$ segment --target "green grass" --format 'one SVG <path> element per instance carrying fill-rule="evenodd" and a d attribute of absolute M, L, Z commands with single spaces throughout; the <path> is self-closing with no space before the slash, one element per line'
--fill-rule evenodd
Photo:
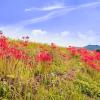
<path fill-rule="evenodd" d="M 34 56 L 41 50 L 40 46 L 44 47 L 41 49 L 45 49 L 49 51 L 53 56 L 53 62 L 49 65 L 45 63 L 39 63 L 37 64 L 33 59 L 33 64 L 32 68 L 30 68 L 21 61 L 17 61 L 16 59 L 0 59 L 0 100 L 100 100 L 100 72 L 98 72 L 90 68 L 82 62 L 80 61 L 79 57 L 73 57 L 70 59 L 66 58 L 63 58 L 62 54 L 66 54 L 68 57 L 71 56 L 69 52 L 65 49 L 67 48 L 62 48 L 60 47 L 56 49 L 52 49 L 49 45 L 46 45 L 34 43 L 30 43 L 28 47 L 22 48 L 19 49 L 25 50 L 28 54 L 29 55 Z M 13 41 L 14 45 L 16 42 L 17 41 Z M 18 40 L 17 43 L 19 42 Z"/>

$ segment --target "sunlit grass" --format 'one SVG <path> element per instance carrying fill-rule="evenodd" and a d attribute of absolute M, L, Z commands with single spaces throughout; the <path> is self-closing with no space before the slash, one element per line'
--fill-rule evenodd
<path fill-rule="evenodd" d="M 29 59 L 19 58 L 18 54 L 18 58 L 12 53 L 14 56 L 8 56 L 8 53 L 4 56 L 0 58 L 0 100 L 100 100 L 100 72 L 92 68 L 80 59 L 80 57 L 76 55 L 74 56 L 65 48 L 58 47 L 54 47 L 44 44 L 34 43 L 30 42 L 29 41 L 27 46 L 22 46 L 21 42 L 23 41 L 9 40 L 11 42 L 10 44 L 10 48 L 14 45 L 17 51 L 17 49 L 25 52 L 25 56 L 29 56 Z M 35 60 L 36 56 L 42 51 L 48 51 L 45 55 L 46 58 L 48 58 L 49 54 L 52 56 L 52 60 L 49 61 L 51 62 L 47 62 L 50 60 L 44 59 L 44 55 L 43 53 L 43 58 L 38 61 Z"/>

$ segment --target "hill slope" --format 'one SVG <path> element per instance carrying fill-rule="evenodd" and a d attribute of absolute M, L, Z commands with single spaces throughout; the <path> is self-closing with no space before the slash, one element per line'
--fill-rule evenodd
<path fill-rule="evenodd" d="M 34 43 L 29 42 L 27 38 L 22 41 L 18 41 L 14 40 L 12 41 L 5 37 L 5 36 L 1 35 L 0 38 L 0 99 L 3 100 L 100 100 L 100 53 L 98 52 L 93 52 L 86 49 L 69 47 L 70 48 L 62 48 L 57 46 L 53 43 L 50 45 Z"/>

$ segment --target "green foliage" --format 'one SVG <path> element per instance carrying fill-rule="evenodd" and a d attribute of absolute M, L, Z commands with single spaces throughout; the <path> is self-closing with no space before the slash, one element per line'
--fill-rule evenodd
<path fill-rule="evenodd" d="M 81 77 L 83 76 L 79 77 L 77 80 L 76 79 L 74 83 L 81 92 L 82 93 L 92 98 L 99 99 L 100 99 L 100 83 L 96 83 L 96 82 L 89 79 L 85 77 Z"/>
<path fill-rule="evenodd" d="M 0 100 L 100 100 L 100 73 L 91 69 L 86 67 L 86 65 L 82 62 L 78 56 L 72 57 L 70 55 L 68 51 L 64 48 L 59 48 L 53 49 L 49 46 L 35 43 L 31 43 L 26 47 L 20 49 L 25 49 L 25 50 L 29 55 L 34 56 L 41 50 L 40 46 L 44 47 L 41 49 L 45 49 L 48 50 L 53 57 L 53 60 L 51 64 L 50 65 L 46 63 L 39 63 L 35 62 L 35 59 L 33 59 L 32 68 L 24 64 L 23 63 L 22 61 L 18 61 L 18 63 L 16 59 L 9 59 L 6 61 L 3 60 L 5 59 L 0 59 Z M 67 57 L 65 59 L 63 55 L 67 55 Z M 13 41 L 13 43 L 20 42 L 18 41 Z"/>
<path fill-rule="evenodd" d="M 10 88 L 4 80 L 4 82 L 0 82 L 0 98 L 3 99 L 9 98 L 10 94 L 10 90 L 9 92 Z"/>

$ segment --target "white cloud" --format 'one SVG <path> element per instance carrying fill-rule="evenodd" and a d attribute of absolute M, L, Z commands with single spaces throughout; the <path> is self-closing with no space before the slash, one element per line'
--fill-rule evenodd
<path fill-rule="evenodd" d="M 43 30 L 39 29 L 34 29 L 33 31 L 32 29 L 32 34 L 35 35 L 45 35 L 47 32 Z"/>
<path fill-rule="evenodd" d="M 98 6 L 100 6 L 100 1 L 96 2 L 89 3 L 83 4 L 82 4 L 75 7 L 68 7 L 64 5 L 59 5 L 51 6 L 40 8 L 35 8 L 27 9 L 27 11 L 30 10 L 28 11 L 34 10 L 49 11 L 50 11 L 50 12 L 43 16 L 31 19 L 23 21 L 20 23 L 18 24 L 21 24 L 25 26 L 31 24 L 45 21 L 51 19 L 61 16 L 62 16 L 68 13 L 79 9 L 91 7 Z"/>
<path fill-rule="evenodd" d="M 7 37 L 21 39 L 22 37 L 22 36 L 26 35 L 24 34 L 28 35 L 27 31 L 28 33 L 29 31 L 20 26 L 10 25 L 12 26 L 0 26 L 0 30 L 3 31 L 4 35 L 8 36 Z"/>
<path fill-rule="evenodd" d="M 65 8 L 64 4 L 60 3 L 56 4 L 52 4 L 54 5 L 45 6 L 40 8 L 33 8 L 35 7 L 31 8 L 27 8 L 26 7 L 25 12 L 36 11 L 51 11 L 61 9 Z"/>
<path fill-rule="evenodd" d="M 75 9 L 76 8 L 71 8 L 69 9 L 60 10 L 56 11 L 52 11 L 49 13 L 43 16 L 31 19 L 25 20 L 17 24 L 19 24 L 25 26 L 29 25 L 30 24 L 38 23 L 39 22 L 43 22 L 50 19 L 55 18 L 59 16 L 65 15 L 64 14 L 69 12 Z"/>
<path fill-rule="evenodd" d="M 79 6 L 79 8 L 89 7 L 94 6 L 98 6 L 100 3 L 100 1 L 96 2 L 93 2 L 85 4 Z"/>
<path fill-rule="evenodd" d="M 43 9 L 44 11 L 48 11 L 60 9 L 65 8 L 65 6 L 63 5 L 55 5 L 53 6 L 44 7 Z"/>
<path fill-rule="evenodd" d="M 46 31 L 46 34 L 39 35 L 39 34 L 36 35 L 32 34 L 31 36 L 31 40 L 34 41 L 42 43 L 46 43 L 51 44 L 49 43 L 53 42 L 60 46 L 70 46 L 68 45 L 75 46 L 82 46 L 90 44 L 99 44 L 100 42 L 96 42 L 98 41 L 99 41 L 99 40 L 95 34 L 95 32 L 91 31 L 90 31 L 83 33 L 78 32 L 80 33 L 76 34 L 76 36 L 72 35 L 75 34 L 69 31 L 63 31 L 59 33 L 56 33 L 52 34 L 54 33 L 50 34 L 50 33 Z"/>
<path fill-rule="evenodd" d="M 78 36 L 79 42 L 80 42 L 85 45 L 88 44 L 100 44 L 99 37 L 100 37 L 100 33 L 97 33 L 91 30 L 88 31 L 84 33 L 79 33 Z"/>
<path fill-rule="evenodd" d="M 56 43 L 57 45 L 64 46 L 70 46 L 68 45 L 77 46 L 82 46 L 90 44 L 100 44 L 99 37 L 100 37 L 100 33 L 97 33 L 91 30 L 88 31 L 83 33 L 81 32 L 77 32 L 75 37 L 73 34 L 75 34 L 69 31 L 66 31 L 66 30 L 59 33 L 53 33 L 53 32 L 50 34 L 51 33 L 45 30 L 40 29 L 26 30 L 25 28 L 21 27 L 10 26 L 6 26 L 4 27 L 0 27 L 0 30 L 2 30 L 6 36 L 13 38 L 21 39 L 23 35 L 24 36 L 28 35 L 29 36 L 31 41 L 39 42 L 42 43 L 46 43 L 50 44 L 52 42 Z"/>

